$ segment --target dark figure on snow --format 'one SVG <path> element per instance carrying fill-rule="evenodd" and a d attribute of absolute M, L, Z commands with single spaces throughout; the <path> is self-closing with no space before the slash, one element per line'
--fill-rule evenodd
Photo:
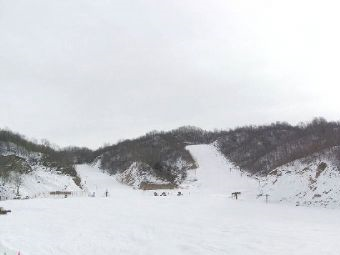
<path fill-rule="evenodd" d="M 241 195 L 241 192 L 233 192 L 232 194 L 232 198 L 235 198 L 237 200 L 239 195 Z"/>

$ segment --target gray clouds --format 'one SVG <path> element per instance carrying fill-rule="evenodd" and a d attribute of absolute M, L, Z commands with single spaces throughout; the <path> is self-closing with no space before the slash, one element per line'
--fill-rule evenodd
<path fill-rule="evenodd" d="M 130 1 L 56 0 L 0 0 L 0 125 L 26 134 L 30 137 L 45 138 L 62 145 L 74 144 L 95 147 L 105 142 L 114 142 L 121 138 L 135 137 L 153 129 L 168 129 L 187 124 L 196 125 L 208 129 L 233 127 L 239 125 L 268 123 L 278 120 L 284 120 L 294 123 L 322 115 L 330 119 L 339 119 L 338 109 L 340 105 L 337 95 L 340 89 L 338 76 L 340 51 L 338 47 L 340 40 L 337 30 L 340 20 L 336 11 L 340 5 L 335 1 L 250 1 L 215 1 L 191 0 L 175 1 L 135 0 Z"/>

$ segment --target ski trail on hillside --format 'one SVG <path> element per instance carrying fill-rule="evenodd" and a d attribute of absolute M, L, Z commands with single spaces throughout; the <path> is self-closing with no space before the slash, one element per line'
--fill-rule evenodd
<path fill-rule="evenodd" d="M 233 192 L 242 192 L 241 198 L 247 197 L 255 198 L 258 188 L 258 182 L 252 178 L 243 173 L 220 153 L 214 145 L 193 145 L 186 147 L 194 158 L 198 165 L 197 169 L 192 171 L 190 175 L 196 175 L 197 182 L 195 184 L 197 189 L 206 193 L 223 194 L 229 195 Z"/>
<path fill-rule="evenodd" d="M 82 180 L 82 186 L 91 194 L 95 193 L 99 197 L 105 196 L 106 191 L 108 191 L 109 195 L 115 194 L 118 191 L 126 190 L 130 190 L 129 187 L 120 183 L 116 180 L 115 176 L 111 176 L 102 170 L 96 165 L 81 164 L 83 165 L 77 165 L 76 169 L 78 173 Z"/>

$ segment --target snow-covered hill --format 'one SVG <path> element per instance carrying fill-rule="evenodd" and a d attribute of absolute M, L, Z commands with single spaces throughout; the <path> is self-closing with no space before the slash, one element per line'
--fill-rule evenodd
<path fill-rule="evenodd" d="M 269 194 L 271 202 L 287 202 L 299 205 L 334 207 L 340 207 L 340 173 L 334 159 L 330 158 L 328 153 L 325 153 L 298 160 L 277 168 L 270 173 L 267 177 L 261 180 L 261 194 Z"/>
<path fill-rule="evenodd" d="M 20 197 L 24 198 L 27 196 L 31 198 L 43 197 L 48 196 L 49 192 L 56 191 L 64 191 L 77 192 L 81 191 L 80 187 L 76 185 L 72 177 L 65 175 L 59 173 L 50 169 L 43 168 L 39 167 L 28 173 L 20 176 L 22 182 L 20 186 L 19 191 Z M 17 185 L 13 182 L 9 182 L 2 186 L 2 192 L 0 192 L 3 199 L 11 199 L 17 195 Z"/>
<path fill-rule="evenodd" d="M 255 199 L 265 201 L 265 195 L 269 195 L 269 202 L 274 203 L 281 202 L 296 205 L 333 207 L 340 207 L 340 174 L 331 150 L 295 161 L 277 168 L 265 177 L 250 176 L 247 172 L 243 171 L 222 155 L 214 144 L 210 145 L 193 145 L 186 148 L 197 162 L 198 168 L 187 171 L 188 175 L 185 181 L 178 186 L 179 190 L 189 190 L 193 194 L 198 192 L 202 194 L 220 194 L 229 196 L 233 192 L 241 192 L 240 199 Z M 137 163 L 133 164 L 124 172 L 111 176 L 99 168 L 99 163 L 95 164 L 83 164 L 76 167 L 77 172 L 81 180 L 82 189 L 74 183 L 74 177 L 62 174 L 53 169 L 32 163 L 30 171 L 21 175 L 20 193 L 21 197 L 42 197 L 52 191 L 64 191 L 81 192 L 86 195 L 95 193 L 99 196 L 103 196 L 106 191 L 110 192 L 118 187 L 125 189 L 127 185 L 141 190 L 147 184 L 148 188 L 175 188 L 151 173 L 153 171 L 145 170 Z M 10 181 L 0 187 L 0 195 L 2 199 L 16 197 L 17 186 L 14 181 Z M 25 153 L 18 155 L 29 162 Z M 39 157 L 38 154 L 29 157 Z"/>
<path fill-rule="evenodd" d="M 67 191 L 80 192 L 79 182 L 80 181 L 73 165 L 73 161 L 66 155 L 61 152 L 51 148 L 47 144 L 43 145 L 32 142 L 17 134 L 8 131 L 0 130 L 0 200 L 16 198 L 33 198 L 37 197 L 48 196 L 50 191 Z"/>
<path fill-rule="evenodd" d="M 214 145 L 195 145 L 186 147 L 199 164 L 198 169 L 189 171 L 188 181 L 183 184 L 188 186 L 186 186 L 205 193 L 228 194 L 232 192 L 242 192 L 241 199 L 255 199 L 261 201 L 265 201 L 268 194 L 268 203 L 287 203 L 295 205 L 314 206 L 320 206 L 334 208 L 340 208 L 340 173 L 336 163 L 337 161 L 333 156 L 332 150 L 317 154 L 298 160 L 277 168 L 265 177 L 250 176 L 223 156 Z"/>
<path fill-rule="evenodd" d="M 260 201 L 266 201 L 265 195 L 269 195 L 268 199 L 269 203 L 287 203 L 295 205 L 314 206 L 320 206 L 334 208 L 340 208 L 340 173 L 337 164 L 337 160 L 333 156 L 332 150 L 327 151 L 313 155 L 309 157 L 297 160 L 273 170 L 268 176 L 264 177 L 250 176 L 227 159 L 218 151 L 214 145 L 196 145 L 186 147 L 199 163 L 198 169 L 190 171 L 189 180 L 198 179 L 194 186 L 201 191 L 209 193 L 229 194 L 232 192 L 242 192 L 241 198 L 252 199 L 256 199 Z"/>
<path fill-rule="evenodd" d="M 0 200 L 11 199 L 18 197 L 24 198 L 27 197 L 32 198 L 49 196 L 49 192 L 56 191 L 63 191 L 78 192 L 82 189 L 75 183 L 75 177 L 62 173 L 53 167 L 47 167 L 35 162 L 31 163 L 29 156 L 22 156 L 10 155 L 1 157 L 12 157 L 4 163 L 9 164 L 9 169 L 13 164 L 13 169 L 10 169 L 8 176 L 0 178 Z M 23 164 L 28 170 L 22 171 L 21 169 Z M 38 159 L 41 156 L 37 155 Z"/>

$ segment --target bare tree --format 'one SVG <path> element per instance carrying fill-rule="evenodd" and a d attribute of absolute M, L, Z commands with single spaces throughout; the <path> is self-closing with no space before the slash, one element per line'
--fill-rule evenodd
<path fill-rule="evenodd" d="M 19 196 L 20 194 L 20 187 L 21 187 L 23 182 L 22 177 L 22 175 L 20 173 L 16 172 L 15 171 L 12 175 L 12 180 L 15 186 L 16 190 L 16 195 Z"/>

